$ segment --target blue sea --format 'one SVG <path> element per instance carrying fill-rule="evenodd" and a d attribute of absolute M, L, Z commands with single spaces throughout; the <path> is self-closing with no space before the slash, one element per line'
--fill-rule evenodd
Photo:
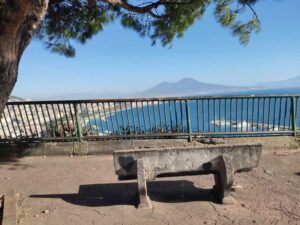
<path fill-rule="evenodd" d="M 288 131 L 293 128 L 293 122 L 292 117 L 293 113 L 292 106 L 292 98 L 288 97 L 283 97 L 279 98 L 273 97 L 269 98 L 259 98 L 258 95 L 295 95 L 300 94 L 300 88 L 291 88 L 287 89 L 274 89 L 258 90 L 215 94 L 223 97 L 213 100 L 206 99 L 197 101 L 193 100 L 189 101 L 187 111 L 187 106 L 185 101 L 176 101 L 154 102 L 145 102 L 143 106 L 135 107 L 128 104 L 124 110 L 107 112 L 101 119 L 92 121 L 91 126 L 94 131 L 101 135 L 113 134 L 117 135 L 132 134 L 163 133 L 187 133 L 190 126 L 192 132 L 199 133 L 224 132 L 241 132 Z M 296 114 L 295 112 L 296 120 L 295 122 L 298 128 L 300 123 L 300 110 L 298 110 L 300 98 L 296 98 L 295 104 Z M 251 96 L 251 98 L 235 98 L 229 99 L 221 98 L 227 96 Z M 187 113 L 189 113 L 190 123 L 187 118 Z"/>

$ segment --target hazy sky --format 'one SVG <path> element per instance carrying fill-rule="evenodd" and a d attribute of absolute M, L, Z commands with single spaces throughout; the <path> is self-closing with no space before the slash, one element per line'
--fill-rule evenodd
<path fill-rule="evenodd" d="M 218 25 L 209 9 L 204 18 L 188 30 L 183 38 L 175 40 L 172 49 L 164 48 L 159 45 L 152 47 L 150 40 L 141 38 L 134 32 L 123 28 L 116 22 L 105 27 L 104 31 L 100 33 L 84 45 L 76 45 L 77 53 L 75 58 L 67 58 L 51 53 L 45 49 L 41 42 L 32 41 L 23 56 L 20 64 L 18 81 L 13 94 L 21 97 L 36 98 L 62 95 L 67 93 L 100 92 L 114 92 L 125 93 L 142 91 L 164 81 L 176 81 L 185 77 L 191 77 L 203 82 L 244 86 L 253 85 L 261 81 L 266 81 L 284 79 L 300 75 L 300 0 L 262 0 L 255 7 L 262 23 L 262 31 L 257 35 L 253 35 L 250 42 L 247 46 L 242 46 L 236 37 L 231 36 L 230 31 Z"/>

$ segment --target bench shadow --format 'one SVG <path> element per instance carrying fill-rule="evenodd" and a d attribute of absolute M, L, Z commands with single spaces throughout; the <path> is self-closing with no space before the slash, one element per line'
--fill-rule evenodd
<path fill-rule="evenodd" d="M 56 198 L 61 199 L 69 203 L 82 206 L 95 207 L 107 206 L 122 205 L 130 205 L 137 206 L 139 202 L 137 190 L 137 182 L 129 182 L 123 183 L 90 184 L 92 185 L 80 185 L 78 195 L 77 193 L 63 194 L 32 195 L 31 194 L 30 198 Z M 212 189 L 206 189 L 196 188 L 192 182 L 183 180 L 178 180 L 174 181 L 161 181 L 147 182 L 149 198 L 154 201 L 173 203 L 180 202 L 203 201 L 212 201 Z"/>

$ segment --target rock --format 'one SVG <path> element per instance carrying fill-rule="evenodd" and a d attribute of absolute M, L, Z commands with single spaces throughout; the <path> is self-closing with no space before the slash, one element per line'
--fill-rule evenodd
<path fill-rule="evenodd" d="M 49 212 L 51 211 L 47 209 L 47 210 L 42 211 L 42 213 L 47 214 L 51 213 Z"/>
<path fill-rule="evenodd" d="M 202 143 L 205 144 L 212 144 L 213 140 L 212 138 L 205 138 L 199 141 Z"/>
<path fill-rule="evenodd" d="M 291 180 L 287 180 L 287 183 L 290 183 L 292 185 L 295 183 Z"/>
<path fill-rule="evenodd" d="M 201 137 L 203 138 L 199 138 L 195 140 L 203 144 L 214 144 L 212 145 L 224 144 L 226 143 L 224 138 L 205 138 Z"/>
<path fill-rule="evenodd" d="M 235 198 L 232 196 L 227 196 L 222 199 L 222 204 L 225 205 L 232 205 L 236 203 L 237 202 Z"/>
<path fill-rule="evenodd" d="M 264 173 L 268 174 L 269 175 L 273 175 L 273 172 L 269 170 L 265 169 L 263 169 Z"/>
<path fill-rule="evenodd" d="M 33 216 L 36 218 L 39 217 L 39 214 L 37 214 Z"/>
<path fill-rule="evenodd" d="M 212 144 L 225 144 L 226 142 L 224 138 L 216 138 L 212 139 Z"/>
<path fill-rule="evenodd" d="M 196 141 L 203 144 L 210 144 L 211 143 L 210 138 L 198 137 L 194 139 Z"/>
<path fill-rule="evenodd" d="M 231 189 L 233 191 L 237 191 L 241 189 L 243 189 L 243 187 L 241 185 L 237 184 L 235 185 L 233 185 Z"/>

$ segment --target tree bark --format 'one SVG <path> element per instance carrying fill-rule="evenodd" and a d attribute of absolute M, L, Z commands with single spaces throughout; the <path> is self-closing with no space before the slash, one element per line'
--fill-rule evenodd
<path fill-rule="evenodd" d="M 35 30 L 46 12 L 48 5 L 48 0 L 0 0 L 0 119 L 5 107 L 5 106 L 17 80 L 18 72 L 18 67 L 20 59 L 25 49 L 29 43 Z"/>

